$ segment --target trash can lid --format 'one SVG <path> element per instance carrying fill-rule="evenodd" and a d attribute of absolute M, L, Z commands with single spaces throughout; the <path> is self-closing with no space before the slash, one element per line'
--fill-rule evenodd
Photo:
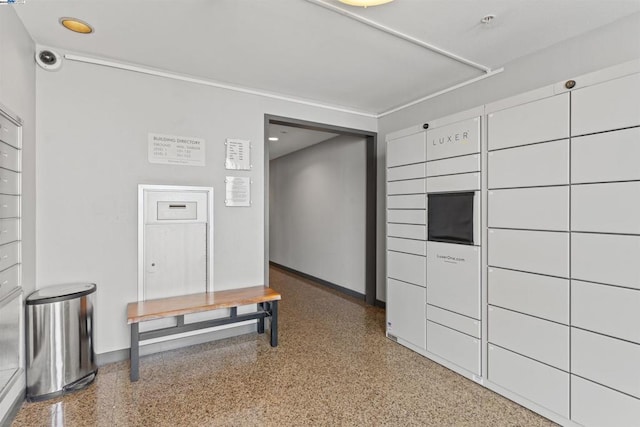
<path fill-rule="evenodd" d="M 74 299 L 93 293 L 97 289 L 96 284 L 90 283 L 72 283 L 68 284 L 64 284 L 47 287 L 36 291 L 29 295 L 26 299 L 26 305 L 32 305 L 45 304 Z"/>

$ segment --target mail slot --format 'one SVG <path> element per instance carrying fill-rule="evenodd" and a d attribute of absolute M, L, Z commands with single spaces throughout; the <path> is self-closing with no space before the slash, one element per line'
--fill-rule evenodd
<path fill-rule="evenodd" d="M 159 201 L 157 207 L 157 220 L 197 220 L 197 202 L 181 202 Z"/>

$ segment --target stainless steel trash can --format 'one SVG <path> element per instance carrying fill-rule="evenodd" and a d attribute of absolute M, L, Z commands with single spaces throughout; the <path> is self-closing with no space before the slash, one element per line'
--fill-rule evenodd
<path fill-rule="evenodd" d="M 27 333 L 26 344 L 26 365 L 27 399 L 31 401 L 43 400 L 83 388 L 94 380 L 97 370 L 93 346 L 94 340 L 94 304 L 96 285 L 89 283 L 77 283 L 53 286 L 38 290 L 26 298 L 26 329 Z"/>

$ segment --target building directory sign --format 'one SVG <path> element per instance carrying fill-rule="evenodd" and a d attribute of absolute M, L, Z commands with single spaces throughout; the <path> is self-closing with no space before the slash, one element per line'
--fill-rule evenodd
<path fill-rule="evenodd" d="M 205 166 L 205 140 L 200 138 L 150 133 L 148 135 L 148 159 L 150 163 L 161 164 L 167 164 L 191 166 Z"/>

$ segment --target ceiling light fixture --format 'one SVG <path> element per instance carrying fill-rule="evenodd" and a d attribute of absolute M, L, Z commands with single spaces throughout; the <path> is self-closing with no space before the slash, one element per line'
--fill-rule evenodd
<path fill-rule="evenodd" d="M 271 141 L 277 141 L 280 139 L 277 137 L 269 137 L 268 140 Z"/>
<path fill-rule="evenodd" d="M 342 3 L 352 6 L 364 7 L 365 8 L 371 6 L 376 6 L 388 3 L 394 0 L 338 0 Z"/>
<path fill-rule="evenodd" d="M 60 24 L 69 30 L 78 33 L 84 34 L 88 34 L 93 33 L 94 29 L 87 23 L 83 21 L 76 18 L 64 17 L 59 20 Z"/>

